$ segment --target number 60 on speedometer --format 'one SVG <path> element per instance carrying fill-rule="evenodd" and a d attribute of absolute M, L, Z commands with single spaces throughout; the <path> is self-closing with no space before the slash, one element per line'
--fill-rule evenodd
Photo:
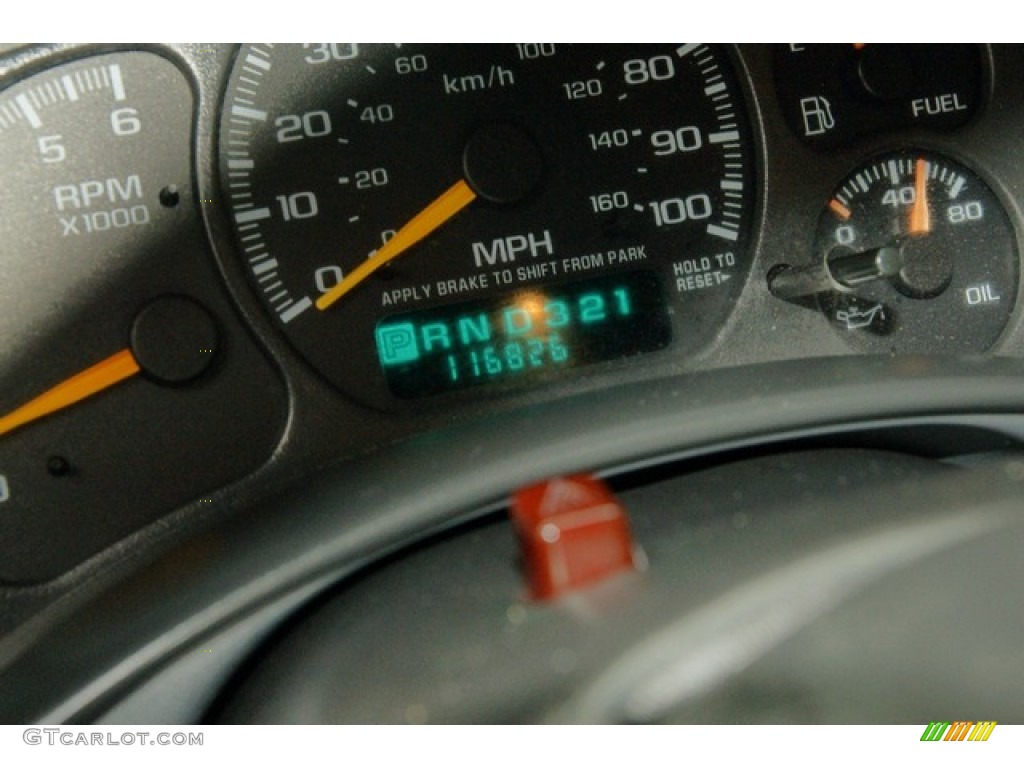
<path fill-rule="evenodd" d="M 724 322 L 749 271 L 748 251 L 754 211 L 754 153 L 750 126 L 731 50 L 698 44 L 640 46 L 539 44 L 411 46 L 352 44 L 246 45 L 238 51 L 220 124 L 220 172 L 237 248 L 258 296 L 291 342 L 328 380 L 352 395 L 383 408 L 400 399 L 473 392 L 558 379 L 585 366 L 597 372 L 676 355 L 677 360 L 709 343 Z M 601 320 L 586 324 L 578 311 L 569 324 L 523 340 L 502 320 L 527 306 L 576 306 L 597 296 L 605 309 Z"/>

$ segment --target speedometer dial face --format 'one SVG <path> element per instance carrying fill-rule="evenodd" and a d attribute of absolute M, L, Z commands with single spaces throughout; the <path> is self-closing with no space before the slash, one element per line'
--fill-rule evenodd
<path fill-rule="evenodd" d="M 306 44 L 285 46 L 251 45 L 239 50 L 226 97 L 220 131 L 220 170 L 238 250 L 258 295 L 290 341 L 332 384 L 365 401 L 385 407 L 393 401 L 506 388 L 658 358 L 680 360 L 709 342 L 721 327 L 746 277 L 754 193 L 752 135 L 728 52 L 704 45 L 570 46 L 541 44 L 437 46 Z"/>

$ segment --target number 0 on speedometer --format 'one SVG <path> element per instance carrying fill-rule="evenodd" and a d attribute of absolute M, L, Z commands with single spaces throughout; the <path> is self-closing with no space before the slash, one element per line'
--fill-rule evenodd
<path fill-rule="evenodd" d="M 754 207 L 753 142 L 736 75 L 727 51 L 699 44 L 643 46 L 578 46 L 543 44 L 417 46 L 320 43 L 282 46 L 248 45 L 238 51 L 220 125 L 220 171 L 237 247 L 259 297 L 295 347 L 334 385 L 372 404 L 540 383 L 583 370 L 598 372 L 670 355 L 677 361 L 710 342 L 725 320 L 749 270 L 748 252 Z"/>

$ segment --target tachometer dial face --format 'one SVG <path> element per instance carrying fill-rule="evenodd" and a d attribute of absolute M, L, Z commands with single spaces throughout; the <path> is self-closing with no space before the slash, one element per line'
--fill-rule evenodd
<path fill-rule="evenodd" d="M 263 465 L 279 441 L 288 401 L 282 380 L 255 346 L 221 290 L 192 184 L 195 95 L 182 71 L 170 60 L 150 51 L 124 50 L 72 58 L 41 56 L 33 65 L 47 65 L 0 89 L 0 307 L 0 584 L 48 582 L 119 540 Z"/>
<path fill-rule="evenodd" d="M 684 356 L 709 342 L 722 325 L 746 277 L 754 195 L 752 133 L 728 52 L 704 45 L 570 46 L 540 44 L 436 46 L 306 44 L 245 46 L 239 51 L 226 96 L 220 131 L 220 169 L 238 249 L 258 295 L 290 341 L 331 382 L 356 397 L 381 406 L 406 399 L 498 388 L 563 376 L 569 371 L 600 370 L 654 350 Z"/>
<path fill-rule="evenodd" d="M 838 188 L 821 217 L 813 249 L 816 255 L 838 264 L 852 254 L 871 254 L 874 249 L 887 248 L 901 263 L 893 276 L 871 280 L 848 291 L 821 294 L 820 304 L 834 328 L 853 346 L 864 351 L 957 354 L 983 352 L 993 345 L 1003 331 L 1015 304 L 1019 275 L 1016 238 L 1008 216 L 993 191 L 977 174 L 959 163 L 932 151 L 905 150 L 881 156 L 856 169 Z"/>

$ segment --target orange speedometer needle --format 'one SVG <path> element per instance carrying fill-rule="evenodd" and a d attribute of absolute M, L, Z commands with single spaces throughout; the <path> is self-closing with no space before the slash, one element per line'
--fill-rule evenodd
<path fill-rule="evenodd" d="M 0 436 L 20 427 L 35 421 L 45 416 L 70 406 L 82 400 L 109 388 L 139 372 L 140 366 L 129 349 L 125 349 L 89 368 L 67 379 L 36 398 L 0 418 Z"/>
<path fill-rule="evenodd" d="M 915 198 L 909 214 L 909 225 L 908 230 L 909 234 L 927 234 L 930 230 L 930 216 L 927 195 L 927 164 L 924 158 L 918 158 L 915 163 L 914 182 Z"/>
<path fill-rule="evenodd" d="M 406 251 L 449 220 L 476 198 L 476 194 L 464 180 L 459 180 L 405 224 L 395 235 L 381 247 L 373 257 L 362 263 L 333 288 L 321 296 L 316 302 L 317 309 L 325 310 L 379 269 Z"/>

